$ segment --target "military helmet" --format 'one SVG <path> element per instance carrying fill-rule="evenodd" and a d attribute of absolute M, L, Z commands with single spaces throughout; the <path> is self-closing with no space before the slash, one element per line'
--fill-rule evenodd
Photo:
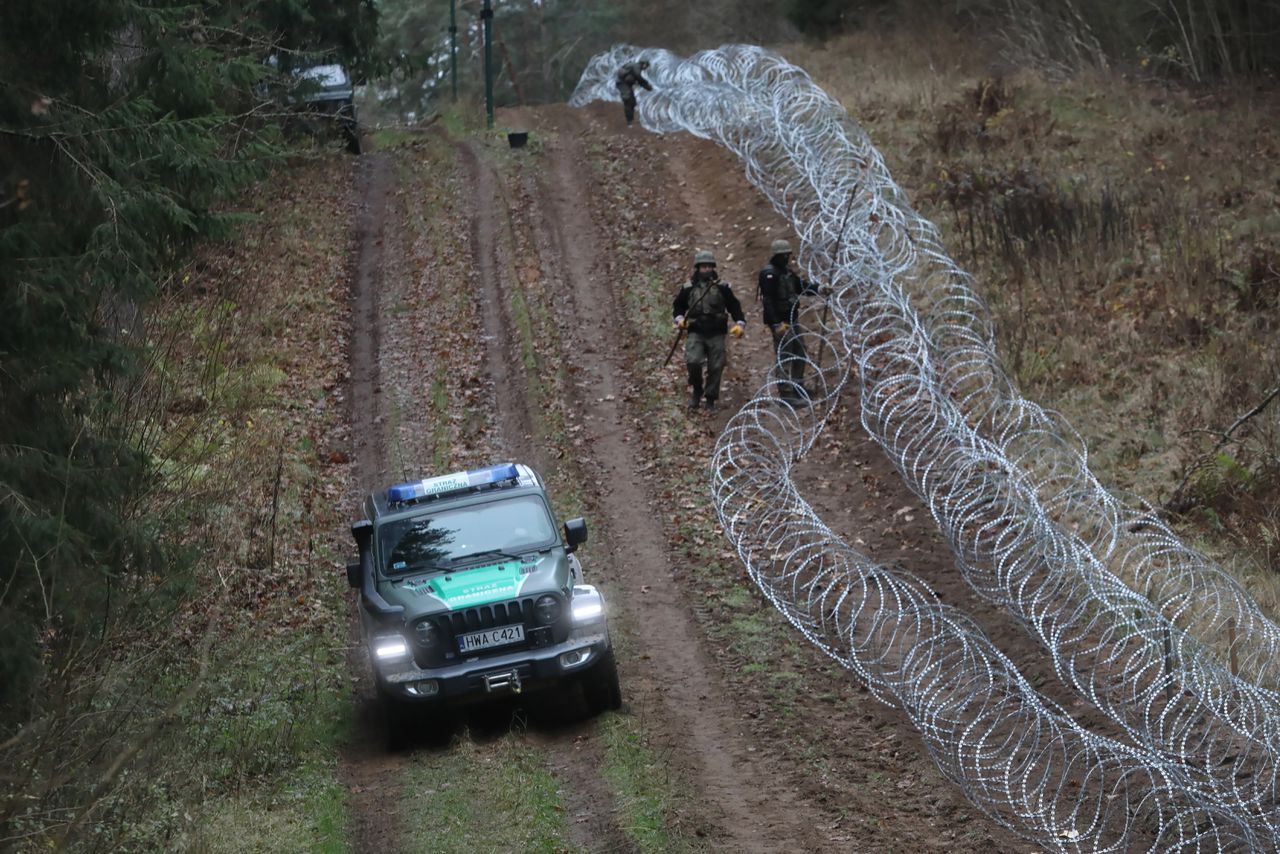
<path fill-rule="evenodd" d="M 790 243 L 784 239 L 775 239 L 771 244 L 770 249 L 771 255 L 792 254 L 792 249 Z"/>
<path fill-rule="evenodd" d="M 695 254 L 694 263 L 694 267 L 703 264 L 709 264 L 713 266 L 717 264 L 716 259 L 713 253 L 703 249 Z"/>

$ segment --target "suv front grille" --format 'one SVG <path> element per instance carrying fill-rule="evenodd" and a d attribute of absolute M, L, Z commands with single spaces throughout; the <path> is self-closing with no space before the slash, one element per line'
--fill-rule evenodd
<path fill-rule="evenodd" d="M 440 616 L 447 621 L 454 635 L 490 628 L 523 623 L 528 626 L 533 624 L 534 607 L 532 598 L 521 599 L 474 607 Z"/>
<path fill-rule="evenodd" d="M 564 641 L 569 636 L 571 618 L 569 606 L 562 597 L 556 596 L 561 602 L 561 618 L 549 627 L 536 625 L 534 614 L 534 601 L 545 593 L 538 596 L 489 604 L 425 617 L 415 623 L 411 635 L 414 639 L 415 658 L 421 667 L 437 666 L 459 659 L 457 636 L 470 632 L 522 623 L 525 627 L 525 642 L 472 652 L 468 654 L 483 656 L 500 654 L 523 649 L 533 649 Z M 420 628 L 428 622 L 434 630 Z M 424 636 L 429 636 L 430 643 L 424 643 Z"/>

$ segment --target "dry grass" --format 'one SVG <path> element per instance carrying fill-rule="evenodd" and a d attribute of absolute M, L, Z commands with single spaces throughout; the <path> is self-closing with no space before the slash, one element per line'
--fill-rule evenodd
<path fill-rule="evenodd" d="M 245 197 L 259 219 L 226 246 L 208 246 L 167 284 L 164 296 L 149 307 L 143 333 L 151 364 L 120 396 L 135 427 L 133 442 L 156 463 L 153 487 L 134 507 L 161 539 L 190 557 L 160 578 L 122 571 L 109 632 L 68 659 L 52 661 L 40 713 L 17 738 L 0 745 L 0 763 L 9 771 L 0 789 L 0 849 L 163 850 L 184 839 L 201 851 L 201 826 L 254 823 L 265 850 L 289 849 L 290 843 L 269 841 L 277 825 L 322 845 L 342 837 L 342 803 L 329 758 L 345 727 L 345 618 L 334 576 L 343 556 L 339 499 L 347 493 L 337 392 L 346 360 L 340 340 L 344 315 L 346 224 L 347 160 L 312 164 Z M 274 815 L 274 823 L 243 817 L 254 809 Z"/>
<path fill-rule="evenodd" d="M 972 272 L 996 319 L 1001 355 L 1028 397 L 1062 411 L 1087 442 L 1093 469 L 1103 482 L 1163 505 L 1190 471 L 1179 524 L 1189 539 L 1226 562 L 1265 602 L 1276 603 L 1280 565 L 1280 405 L 1274 404 L 1240 428 L 1217 456 L 1205 458 L 1226 428 L 1280 382 L 1280 352 L 1275 345 L 1280 296 L 1280 95 L 1252 87 L 1188 90 L 1105 71 L 1052 82 L 1034 74 L 1001 68 L 995 54 L 927 30 L 861 33 L 818 49 L 798 46 L 783 53 L 803 66 L 861 122 L 920 211 L 940 226 L 955 260 Z"/>

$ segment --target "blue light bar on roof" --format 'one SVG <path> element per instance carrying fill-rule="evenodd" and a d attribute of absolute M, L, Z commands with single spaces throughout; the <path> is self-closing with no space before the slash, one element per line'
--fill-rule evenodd
<path fill-rule="evenodd" d="M 518 478 L 519 474 L 515 464 L 508 463 L 426 479 L 418 482 L 396 485 L 387 489 L 387 498 L 390 503 L 402 503 L 415 501 L 428 497 L 436 497 Z"/>

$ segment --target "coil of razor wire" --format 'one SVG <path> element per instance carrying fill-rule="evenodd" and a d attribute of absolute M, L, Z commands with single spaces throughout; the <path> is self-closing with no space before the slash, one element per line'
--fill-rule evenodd
<path fill-rule="evenodd" d="M 1280 633 L 1236 582 L 1180 541 L 1147 510 L 1132 508 L 1105 490 L 1089 472 L 1082 440 L 1060 418 L 1021 398 L 995 357 L 990 320 L 967 275 L 947 256 L 934 226 L 914 213 L 865 134 L 803 71 L 757 46 L 728 46 L 683 59 L 667 52 L 620 46 L 591 60 L 570 103 L 617 99 L 613 75 L 623 63 L 646 58 L 654 90 L 641 101 L 640 123 L 655 132 L 685 131 L 718 142 L 741 158 L 747 177 L 799 233 L 807 271 L 833 285 L 828 321 L 802 333 L 814 389 L 788 389 L 811 397 L 812 408 L 787 405 L 774 395 L 787 366 L 733 417 L 718 441 L 713 464 L 713 495 L 722 524 L 753 580 L 798 630 L 914 721 L 939 766 L 981 809 L 1050 850 L 1275 850 L 1280 836 L 1277 770 L 1280 700 L 1273 689 Z M 1119 724 L 1125 737 L 1118 741 L 1084 729 L 1036 691 L 963 615 L 941 604 L 921 580 L 878 566 L 835 535 L 800 496 L 790 473 L 823 428 L 842 388 L 855 370 L 863 425 L 930 509 L 972 587 L 1008 608 L 1048 652 L 1059 679 Z"/>

